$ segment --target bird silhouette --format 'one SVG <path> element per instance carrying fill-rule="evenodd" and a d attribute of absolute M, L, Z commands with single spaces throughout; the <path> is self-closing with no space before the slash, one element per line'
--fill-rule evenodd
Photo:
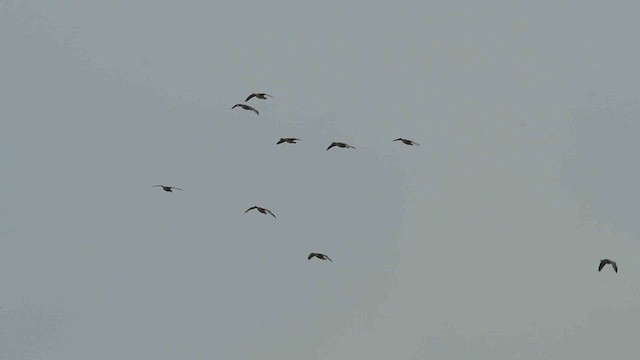
<path fill-rule="evenodd" d="M 342 148 L 350 148 L 354 149 L 356 148 L 352 146 L 342 142 L 332 142 L 328 148 L 325 150 L 328 150 L 332 148 L 333 147 L 337 147 L 335 146 Z"/>
<path fill-rule="evenodd" d="M 177 187 L 162 185 L 154 185 L 151 187 L 161 187 L 164 191 L 169 192 L 173 192 L 173 190 L 178 190 L 185 191 L 182 189 Z"/>
<path fill-rule="evenodd" d="M 235 105 L 231 108 L 233 109 L 237 107 L 240 107 L 245 110 L 252 111 L 258 115 L 259 115 L 259 111 L 253 107 L 245 104 L 240 104 L 240 103 Z"/>
<path fill-rule="evenodd" d="M 280 138 L 277 144 L 287 143 L 296 144 L 297 141 L 301 141 L 301 139 L 293 138 Z"/>
<path fill-rule="evenodd" d="M 265 100 L 268 98 L 266 97 L 274 97 L 270 95 L 265 93 L 252 93 L 246 98 L 245 102 L 247 102 L 254 97 Z"/>
<path fill-rule="evenodd" d="M 417 146 L 421 145 L 419 144 L 414 141 L 402 138 L 399 138 L 392 141 L 402 141 L 404 144 L 412 146 L 415 145 L 419 145 Z"/>
<path fill-rule="evenodd" d="M 310 253 L 308 257 L 308 260 L 313 259 L 311 258 L 316 257 L 319 259 L 324 260 L 328 260 L 332 262 L 333 262 L 327 255 L 319 253 Z"/>
<path fill-rule="evenodd" d="M 604 259 L 600 261 L 600 262 L 598 270 L 600 272 L 603 268 L 605 265 L 610 264 L 613 268 L 616 273 L 618 272 L 618 268 L 616 262 L 609 259 Z"/>
<path fill-rule="evenodd" d="M 249 212 L 251 210 L 255 209 L 259 211 L 260 213 L 265 214 L 269 214 L 276 218 L 276 216 L 269 210 L 268 209 L 257 206 L 253 206 L 246 210 L 245 213 Z"/>

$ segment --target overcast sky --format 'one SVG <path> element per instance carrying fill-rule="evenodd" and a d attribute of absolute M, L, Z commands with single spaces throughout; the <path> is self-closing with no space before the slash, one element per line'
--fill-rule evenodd
<path fill-rule="evenodd" d="M 640 81 L 639 10 L 635 2 L 569 1 L 490 1 L 327 1 L 314 3 L 290 1 L 0 0 L 0 357 L 10 360 L 219 359 L 417 360 L 422 359 L 596 359 L 606 356 L 629 358 L 637 352 L 640 317 L 640 225 L 638 217 Z M 268 92 L 274 98 L 249 100 L 261 115 L 236 108 L 251 92 Z M 619 273 L 596 269 L 604 257 L 618 261 Z M 244 210 L 255 204 L 272 210 L 278 218 Z M 310 251 L 328 254 L 334 261 L 306 260 Z M 343 141 L 357 148 L 324 150 L 333 141 Z M 175 185 L 186 190 L 166 193 L 153 184 Z M 280 137 L 301 137 L 300 143 L 275 145 Z M 402 136 L 422 145 L 409 147 L 392 140 Z"/>

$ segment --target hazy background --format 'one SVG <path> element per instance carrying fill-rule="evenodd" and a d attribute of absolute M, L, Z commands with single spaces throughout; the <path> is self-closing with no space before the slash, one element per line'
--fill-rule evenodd
<path fill-rule="evenodd" d="M 570 2 L 456 1 L 354 2 L 93 0 L 27 1 L 0 0 L 0 355 L 4 359 L 405 359 L 569 359 L 630 358 L 639 351 L 640 297 L 638 155 L 640 59 L 636 2 L 574 1 Z M 250 101 L 262 115 L 230 108 L 254 91 L 272 93 L 274 99 Z M 598 261 L 607 257 L 617 260 L 621 272 L 597 271 Z M 279 218 L 243 211 L 254 204 L 270 208 Z M 336 262 L 306 261 L 310 251 L 327 253 Z M 275 146 L 279 137 L 302 137 L 300 144 Z M 423 146 L 409 147 L 390 141 L 398 137 L 412 138 Z M 344 141 L 358 148 L 325 150 L 331 141 Z M 164 183 L 186 191 L 168 194 L 150 185 Z"/>

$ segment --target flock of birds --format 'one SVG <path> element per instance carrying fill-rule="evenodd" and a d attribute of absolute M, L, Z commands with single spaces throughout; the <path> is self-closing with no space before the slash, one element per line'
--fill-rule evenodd
<path fill-rule="evenodd" d="M 234 105 L 231 109 L 240 108 L 247 111 L 250 111 L 258 115 L 260 114 L 259 110 L 252 106 L 244 104 L 253 98 L 265 100 L 274 97 L 266 93 L 252 93 L 245 99 L 245 103 L 239 103 Z M 254 205 L 246 210 L 245 214 L 252 210 L 256 210 L 260 213 L 270 215 L 277 219 L 275 214 L 270 210 L 266 208 Z M 327 151 L 334 147 L 343 148 L 356 149 L 355 147 L 343 142 L 334 141 L 327 147 Z M 333 262 L 331 258 L 325 254 L 313 252 L 308 255 L 308 261 L 315 257 L 321 260 L 327 260 Z M 185 191 L 178 187 L 161 184 L 157 184 L 152 187 L 159 187 L 166 192 L 172 193 L 175 190 Z M 302 139 L 287 137 L 289 138 L 280 138 L 276 144 L 279 145 L 284 143 L 291 144 L 295 144 Z M 406 145 L 412 146 L 419 145 L 417 142 L 403 138 L 398 138 L 393 140 L 394 142 L 399 141 Z"/>
<path fill-rule="evenodd" d="M 258 115 L 260 114 L 259 110 L 252 106 L 245 104 L 253 98 L 264 100 L 269 98 L 273 98 L 273 96 L 266 93 L 252 93 L 245 99 L 245 103 L 238 103 L 234 105 L 231 109 L 240 108 L 247 111 L 250 111 Z M 606 265 L 610 265 L 617 274 L 618 270 L 618 267 L 615 261 L 608 259 L 602 259 L 599 264 L 598 271 L 600 272 Z M 258 206 L 253 206 L 244 211 L 247 213 L 252 210 L 256 210 L 261 213 L 270 215 L 276 218 L 276 215 L 271 210 Z M 327 151 L 334 147 L 342 148 L 355 149 L 355 147 L 346 143 L 334 141 L 327 147 Z M 328 260 L 332 262 L 334 261 L 325 254 L 312 252 L 308 256 L 308 260 L 309 260 L 315 257 L 321 260 Z M 302 139 L 288 137 L 290 138 L 280 138 L 276 144 L 279 145 L 284 143 L 295 144 Z M 412 140 L 401 138 L 393 139 L 394 142 L 399 141 L 406 145 L 412 146 L 420 144 Z M 179 190 L 183 191 L 183 189 L 177 187 L 164 185 L 152 185 L 155 187 L 160 187 L 167 192 L 173 192 L 173 190 Z"/>

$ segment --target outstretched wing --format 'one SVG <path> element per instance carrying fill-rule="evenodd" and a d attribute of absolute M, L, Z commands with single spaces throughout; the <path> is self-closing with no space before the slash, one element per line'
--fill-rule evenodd
<path fill-rule="evenodd" d="M 163 187 L 163 185 L 154 185 L 151 187 Z"/>
<path fill-rule="evenodd" d="M 599 265 L 598 271 L 600 272 L 605 265 L 606 265 L 606 261 L 601 261 Z"/>
<path fill-rule="evenodd" d="M 333 262 L 331 258 L 326 255 L 325 254 L 325 258 L 332 262 Z"/>
<path fill-rule="evenodd" d="M 236 104 L 230 109 L 233 109 L 242 105 L 243 104 Z"/>
<path fill-rule="evenodd" d="M 285 139 L 281 139 L 276 143 L 279 144 L 284 143 L 286 140 Z"/>
<path fill-rule="evenodd" d="M 392 141 L 395 141 L 393 142 L 398 141 L 402 141 L 405 139 L 399 138 L 396 139 Z"/>
<path fill-rule="evenodd" d="M 183 189 L 176 187 L 169 187 L 172 189 L 184 191 Z"/>
<path fill-rule="evenodd" d="M 272 213 L 274 212 L 269 211 L 271 210 L 265 209 L 265 211 L 266 211 L 275 218 L 277 217 Z"/>
<path fill-rule="evenodd" d="M 347 148 L 357 149 L 355 147 L 348 144 L 345 144 Z"/>
<path fill-rule="evenodd" d="M 331 148 L 336 146 L 335 142 L 334 144 L 333 142 L 326 150 L 332 149 Z"/>
<path fill-rule="evenodd" d="M 258 115 L 259 115 L 259 111 L 256 109 L 252 107 L 248 106 L 247 105 L 248 109 L 249 110 L 250 110 L 257 114 Z"/>
<path fill-rule="evenodd" d="M 616 263 L 614 261 L 612 264 L 613 268 L 616 273 L 618 272 L 618 268 Z"/>
<path fill-rule="evenodd" d="M 255 94 L 253 93 L 251 94 L 246 98 L 245 102 L 247 102 L 254 97 L 255 97 Z"/>
<path fill-rule="evenodd" d="M 316 254 L 314 253 L 310 253 L 308 257 L 308 261 L 309 260 L 316 256 Z"/>
<path fill-rule="evenodd" d="M 257 209 L 257 206 L 252 206 L 254 207 L 251 207 L 244 212 L 246 213 L 250 211 L 250 210 Z"/>
<path fill-rule="evenodd" d="M 420 146 L 420 144 L 414 141 L 412 141 L 410 142 L 414 145 Z"/>

